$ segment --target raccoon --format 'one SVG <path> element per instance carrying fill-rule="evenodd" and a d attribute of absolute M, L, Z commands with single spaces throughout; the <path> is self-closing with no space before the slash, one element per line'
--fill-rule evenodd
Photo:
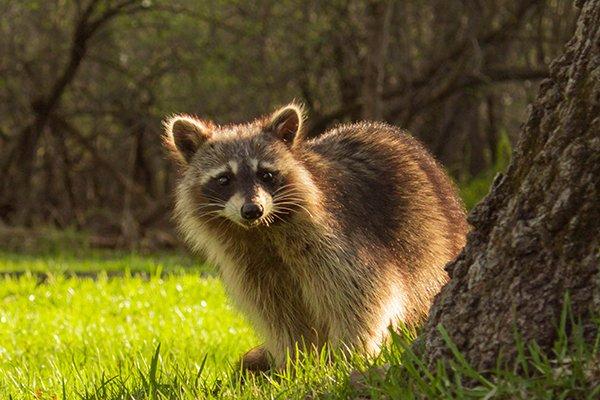
<path fill-rule="evenodd" d="M 165 121 L 164 143 L 181 171 L 176 190 L 175 218 L 182 234 L 192 248 L 204 254 L 216 265 L 231 297 L 265 340 L 264 345 L 247 353 L 242 362 L 247 369 L 263 369 L 284 365 L 286 357 L 301 345 L 319 348 L 324 345 L 371 354 L 376 354 L 389 335 L 389 328 L 401 323 L 413 327 L 425 318 L 433 298 L 448 279 L 443 266 L 463 248 L 468 227 L 463 206 L 450 179 L 420 143 L 398 128 L 382 123 L 368 122 L 340 125 L 312 139 L 305 139 L 305 119 L 302 107 L 293 103 L 246 124 L 220 126 L 188 115 L 177 115 Z"/>

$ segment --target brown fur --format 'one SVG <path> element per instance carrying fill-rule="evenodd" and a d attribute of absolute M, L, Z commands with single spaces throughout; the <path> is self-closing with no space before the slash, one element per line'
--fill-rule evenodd
<path fill-rule="evenodd" d="M 378 123 L 362 123 L 340 126 L 312 140 L 305 140 L 302 135 L 303 117 L 301 109 L 293 105 L 279 110 L 272 115 L 244 125 L 217 127 L 204 122 L 199 126 L 208 138 L 188 160 L 179 154 L 175 139 L 186 140 L 169 130 L 174 120 L 167 123 L 167 145 L 183 168 L 183 175 L 177 189 L 176 217 L 182 232 L 194 249 L 204 251 L 219 267 L 225 285 L 233 298 L 265 339 L 265 352 L 254 352 L 244 364 L 263 365 L 255 359 L 257 354 L 272 354 L 277 365 L 282 365 L 288 352 L 293 352 L 297 343 L 318 347 L 328 343 L 334 347 L 351 348 L 368 353 L 375 353 L 388 335 L 387 326 L 402 323 L 415 326 L 426 316 L 433 298 L 448 278 L 443 268 L 463 247 L 467 230 L 464 210 L 453 185 L 440 166 L 415 139 L 393 127 Z M 236 207 L 247 201 L 263 203 L 270 211 L 251 226 L 239 219 Z M 277 179 L 271 183 L 260 182 L 260 162 L 276 170 Z M 221 187 L 210 173 L 227 175 L 233 182 Z"/>

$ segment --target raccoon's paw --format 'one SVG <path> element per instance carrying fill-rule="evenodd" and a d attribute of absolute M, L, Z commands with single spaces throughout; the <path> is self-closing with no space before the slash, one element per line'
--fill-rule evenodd
<path fill-rule="evenodd" d="M 250 350 L 243 355 L 240 361 L 241 369 L 242 371 L 257 372 L 265 372 L 271 369 L 272 363 L 272 359 L 268 352 L 264 348 L 263 346 L 259 346 Z"/>

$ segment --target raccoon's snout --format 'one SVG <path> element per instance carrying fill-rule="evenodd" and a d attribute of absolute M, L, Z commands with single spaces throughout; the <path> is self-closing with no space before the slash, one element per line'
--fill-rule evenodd
<path fill-rule="evenodd" d="M 245 219 L 251 221 L 255 220 L 259 218 L 263 215 L 264 209 L 262 205 L 257 203 L 245 203 L 241 209 L 241 216 Z"/>

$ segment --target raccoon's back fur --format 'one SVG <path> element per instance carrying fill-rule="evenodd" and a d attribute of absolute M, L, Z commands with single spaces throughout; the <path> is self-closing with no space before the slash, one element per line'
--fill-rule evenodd
<path fill-rule="evenodd" d="M 456 256 L 464 245 L 467 228 L 464 209 L 450 180 L 428 152 L 413 138 L 394 127 L 380 123 L 359 123 L 339 126 L 312 140 L 303 139 L 303 114 L 296 105 L 289 105 L 269 116 L 247 124 L 218 127 L 191 117 L 175 117 L 167 122 L 166 143 L 182 166 L 182 176 L 177 189 L 176 218 L 186 239 L 196 249 L 205 252 L 219 267 L 222 278 L 230 294 L 265 339 L 265 347 L 279 366 L 298 344 L 348 346 L 367 353 L 376 352 L 388 335 L 389 325 L 418 323 L 426 316 L 433 298 L 447 279 L 443 266 Z"/>

